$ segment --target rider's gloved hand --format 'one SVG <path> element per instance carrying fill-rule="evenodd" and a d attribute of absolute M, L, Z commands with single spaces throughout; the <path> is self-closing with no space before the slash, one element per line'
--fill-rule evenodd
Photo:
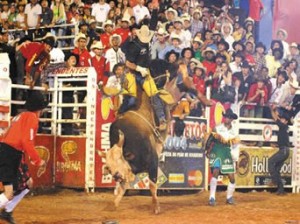
<path fill-rule="evenodd" d="M 140 72 L 142 76 L 143 77 L 147 77 L 145 76 L 149 75 L 149 69 L 145 68 L 146 67 L 137 66 L 136 69 L 136 71 Z"/>

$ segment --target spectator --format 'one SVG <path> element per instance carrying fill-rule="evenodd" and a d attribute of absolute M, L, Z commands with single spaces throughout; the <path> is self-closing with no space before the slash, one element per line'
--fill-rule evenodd
<path fill-rule="evenodd" d="M 248 40 L 248 41 L 245 42 L 245 52 L 244 50 L 245 60 L 252 66 L 256 65 L 255 64 L 255 61 L 253 56 L 254 52 L 255 46 L 254 42 L 252 42 Z"/>
<path fill-rule="evenodd" d="M 97 73 L 97 83 L 100 82 L 104 85 L 105 85 L 108 79 L 109 75 L 110 65 L 108 60 L 104 57 L 103 53 L 105 48 L 104 48 L 103 44 L 99 41 L 96 42 L 96 43 L 91 46 L 91 50 L 93 51 L 95 55 L 91 60 L 91 64 L 95 69 Z"/>
<path fill-rule="evenodd" d="M 165 30 L 168 30 L 167 27 L 168 24 L 173 24 L 173 23 L 177 17 L 178 15 L 177 11 L 172 8 L 168 8 L 165 12 L 167 21 L 162 24 L 162 28 L 165 28 Z"/>
<path fill-rule="evenodd" d="M 64 5 L 62 0 L 54 0 L 51 6 L 51 10 L 53 11 L 53 16 L 51 24 L 52 26 L 61 25 L 66 23 L 66 15 Z M 53 28 L 54 34 L 59 37 L 64 35 L 65 27 L 60 27 L 56 28 Z M 59 40 L 58 43 L 58 47 L 63 47 L 64 43 L 63 41 Z"/>
<path fill-rule="evenodd" d="M 107 16 L 110 9 L 109 3 L 108 5 L 105 1 L 106 0 L 99 0 L 99 2 L 92 5 L 92 11 L 91 15 L 94 16 L 94 17 L 98 24 L 99 22 L 99 26 L 102 26 L 105 21 L 107 20 Z"/>
<path fill-rule="evenodd" d="M 196 37 L 195 36 L 197 32 L 203 32 L 203 24 L 201 20 L 199 19 L 203 16 L 202 15 L 201 11 L 196 9 L 196 11 L 195 9 L 192 15 L 193 15 L 193 16 L 191 24 L 191 31 L 192 37 Z"/>
<path fill-rule="evenodd" d="M 253 19 L 249 17 L 249 18 L 246 19 L 244 23 L 244 25 L 246 32 L 246 37 L 247 41 L 250 36 L 253 36 L 254 32 L 254 21 Z"/>
<path fill-rule="evenodd" d="M 186 33 L 183 29 L 183 23 L 182 19 L 178 17 L 174 22 L 174 25 L 175 29 L 171 34 L 171 35 L 174 34 L 178 35 L 181 41 L 181 45 L 180 43 L 179 47 L 182 48 L 190 47 L 191 43 L 191 39 L 188 39 L 192 37 L 186 35 Z"/>
<path fill-rule="evenodd" d="M 206 74 L 206 69 L 207 68 L 203 67 L 202 63 L 197 63 L 193 71 L 194 71 L 194 73 L 192 77 L 193 78 L 193 82 L 195 86 L 196 90 L 204 95 L 205 95 L 206 89 L 205 83 L 206 77 L 205 72 Z"/>
<path fill-rule="evenodd" d="M 166 55 L 169 51 L 173 50 L 178 53 L 181 54 L 182 50 L 182 48 L 180 46 L 181 42 L 182 42 L 180 38 L 177 34 L 173 33 L 170 37 L 171 45 L 166 46 L 158 55 L 159 59 L 165 59 Z"/>
<path fill-rule="evenodd" d="M 201 50 L 202 43 L 203 45 L 203 41 L 198 37 L 195 37 L 192 41 L 192 48 L 194 52 L 195 56 L 194 54 L 194 57 L 201 62 L 203 61 L 203 57 L 200 48 Z"/>
<path fill-rule="evenodd" d="M 299 82 L 300 78 L 300 56 L 298 46 L 298 44 L 294 42 L 290 44 L 290 55 L 288 57 L 289 60 L 293 59 L 297 61 L 298 65 L 297 70 L 296 68 L 297 79 Z"/>
<path fill-rule="evenodd" d="M 129 25 L 130 27 L 130 21 L 129 17 L 125 17 L 123 16 L 121 20 L 121 27 L 116 29 L 114 33 L 115 33 L 121 36 L 122 40 L 121 44 L 122 43 L 123 44 L 129 36 L 130 34 L 130 30 Z"/>
<path fill-rule="evenodd" d="M 277 71 L 282 65 L 280 60 L 281 60 L 283 56 L 283 52 L 282 49 L 278 48 L 276 48 L 272 50 L 272 54 L 274 55 L 266 55 L 266 65 L 269 70 L 269 75 L 270 77 L 274 77 Z"/>
<path fill-rule="evenodd" d="M 224 39 L 228 44 L 228 49 L 226 50 L 232 50 L 232 44 L 233 44 L 235 40 L 232 35 L 233 31 L 233 27 L 231 23 L 227 22 L 225 23 L 223 23 L 221 29 L 221 34 L 222 34 Z M 228 62 L 230 62 L 229 60 Z"/>
<path fill-rule="evenodd" d="M 296 61 L 294 60 L 290 60 L 292 61 L 288 61 L 284 64 L 284 68 L 287 73 L 287 74 L 289 78 L 289 80 L 294 81 L 292 80 L 297 80 L 297 76 L 295 72 L 295 71 L 297 67 L 298 66 Z"/>
<path fill-rule="evenodd" d="M 226 58 L 227 63 L 230 63 L 231 61 L 231 57 L 229 53 L 228 52 L 228 51 L 230 47 L 228 43 L 229 42 L 226 42 L 223 38 L 221 41 L 217 43 L 217 48 L 218 48 L 217 52 L 220 54 L 225 56 Z"/>
<path fill-rule="evenodd" d="M 256 105 L 246 105 L 245 107 L 244 116 L 247 117 L 253 117 L 262 118 L 263 116 L 263 109 L 266 104 L 268 100 L 268 91 L 266 86 L 265 85 L 265 81 L 262 77 L 258 77 L 257 82 L 252 84 L 250 87 L 248 95 L 246 99 L 247 103 L 251 103 Z"/>
<path fill-rule="evenodd" d="M 104 33 L 100 35 L 100 40 L 105 48 L 106 51 L 110 46 L 109 43 L 110 36 L 113 35 L 113 31 L 114 25 L 112 21 L 111 20 L 107 20 L 103 25 L 105 33 L 104 31 Z"/>
<path fill-rule="evenodd" d="M 89 43 L 87 47 L 89 50 L 90 48 L 90 47 L 93 43 L 94 41 L 98 41 L 100 40 L 100 36 L 99 35 L 96 31 L 96 24 L 97 24 L 95 20 L 93 19 L 92 18 L 89 22 L 89 26 L 88 28 L 87 35 L 89 39 Z"/>
<path fill-rule="evenodd" d="M 240 51 L 236 51 L 238 52 L 233 53 L 233 57 L 234 61 L 229 64 L 229 66 L 233 74 L 237 72 L 241 72 L 241 64 L 243 60 L 244 62 L 244 57 L 242 52 Z"/>
<path fill-rule="evenodd" d="M 137 24 L 141 24 L 142 21 L 147 18 L 148 19 L 150 19 L 150 13 L 147 7 L 144 6 L 145 2 L 144 0 L 137 0 L 137 5 L 133 7 L 133 13 L 135 17 L 136 21 Z"/>
<path fill-rule="evenodd" d="M 260 22 L 262 15 L 261 17 L 264 8 L 263 4 L 261 0 L 257 0 L 253 1 L 249 1 L 249 17 L 253 19 L 255 24 L 255 32 L 254 30 L 255 39 L 256 41 L 260 41 L 259 38 L 259 28 Z"/>
<path fill-rule="evenodd" d="M 182 61 L 183 63 L 187 65 L 189 64 L 191 59 L 194 57 L 194 53 L 192 49 L 190 48 L 184 48 L 181 53 Z M 192 76 L 192 74 L 190 74 L 194 71 L 189 71 L 189 75 Z"/>
<path fill-rule="evenodd" d="M 158 57 L 159 52 L 163 51 L 168 45 L 167 40 L 166 40 L 168 36 L 167 32 L 162 28 L 159 28 L 159 29 L 156 34 L 156 38 L 151 48 L 151 58 L 153 59 L 157 59 Z"/>
<path fill-rule="evenodd" d="M 74 50 L 71 52 L 78 55 L 79 57 L 79 61 L 78 59 L 77 66 L 80 67 L 89 67 L 90 65 L 91 56 L 90 56 L 89 52 L 86 47 L 87 45 L 87 38 L 84 34 L 80 33 L 75 37 L 74 44 L 75 47 Z"/>
<path fill-rule="evenodd" d="M 122 41 L 121 36 L 117 34 L 112 34 L 114 35 L 110 36 L 110 45 L 111 47 L 106 51 L 105 56 L 110 65 L 110 70 L 108 71 L 112 72 L 114 66 L 119 63 L 125 63 L 125 55 L 122 51 L 120 47 L 121 41 Z"/>
<path fill-rule="evenodd" d="M 256 74 L 260 74 L 263 67 L 266 67 L 266 62 L 265 53 L 266 49 L 265 45 L 261 42 L 258 42 L 255 48 L 255 53 L 253 57 L 255 62 L 254 67 L 254 73 Z"/>
<path fill-rule="evenodd" d="M 278 103 L 278 107 L 281 107 L 289 111 L 293 110 L 292 109 L 293 100 L 296 94 L 296 92 L 299 88 L 299 84 L 296 80 L 292 80 L 294 81 L 289 80 L 288 85 L 284 85 L 282 96 L 280 98 Z"/>
<path fill-rule="evenodd" d="M 1 13 L 1 19 L 2 25 L 6 23 L 7 23 L 10 11 L 9 13 L 9 6 L 7 1 L 2 1 L 1 3 L 2 7 L 0 8 L 2 8 Z"/>
<path fill-rule="evenodd" d="M 216 70 L 217 65 L 216 65 L 214 56 L 215 58 L 216 53 L 213 49 L 209 48 L 208 48 L 201 53 L 205 56 L 204 57 L 203 65 L 206 69 L 206 75 L 211 78 L 213 78 L 212 77 Z"/>
<path fill-rule="evenodd" d="M 241 66 L 241 70 L 243 71 L 235 73 L 235 76 L 239 79 L 240 79 L 242 83 L 240 89 L 241 94 L 245 94 L 244 95 L 246 98 L 249 91 L 250 86 L 254 83 L 254 79 L 252 71 L 248 62 L 244 60 Z"/>
<path fill-rule="evenodd" d="M 24 12 L 26 3 L 24 1 L 20 1 L 18 4 L 18 13 L 16 18 L 17 22 L 17 28 L 21 29 L 25 29 L 26 25 L 25 22 L 25 14 Z M 21 32 L 20 37 L 24 37 L 24 32 Z"/>
<path fill-rule="evenodd" d="M 8 25 L 10 29 L 14 29 L 16 27 L 17 23 L 17 22 L 16 18 L 18 13 L 17 14 L 16 8 L 16 4 L 14 3 L 13 2 L 10 6 L 8 20 Z"/>
<path fill-rule="evenodd" d="M 283 29 L 279 29 L 276 34 L 277 38 L 277 39 L 281 41 L 283 46 L 283 59 L 286 59 L 287 57 L 290 53 L 289 49 L 289 45 L 286 41 L 286 40 L 288 36 L 288 35 L 287 31 Z"/>
<path fill-rule="evenodd" d="M 125 18 L 129 18 L 133 16 L 134 15 L 133 13 L 133 9 L 130 7 L 129 0 L 123 0 L 122 2 L 122 6 L 121 8 L 123 17 Z"/>
<path fill-rule="evenodd" d="M 233 49 L 233 53 L 234 52 L 240 51 L 243 55 L 244 57 L 245 45 L 240 41 L 235 41 L 235 43 L 234 41 L 232 45 Z"/>
<path fill-rule="evenodd" d="M 53 18 L 53 12 L 48 6 L 48 1 L 46 0 L 42 0 L 41 3 L 42 10 L 41 19 L 41 26 L 44 26 L 49 27 L 47 26 L 51 25 Z M 48 32 L 50 32 L 50 28 L 49 28 L 44 28 L 39 31 L 39 35 L 43 36 Z"/>
<path fill-rule="evenodd" d="M 172 50 L 168 52 L 167 53 L 165 57 L 165 60 L 171 64 L 174 64 L 178 61 L 179 57 L 179 53 L 178 53 L 174 50 Z"/>
<path fill-rule="evenodd" d="M 238 113 L 240 109 L 240 103 L 245 99 L 245 95 L 246 95 L 241 89 L 242 82 L 241 77 L 236 77 L 238 76 L 233 75 L 233 86 L 235 90 L 235 96 L 234 100 L 231 105 L 230 108 L 234 111 L 232 112 Z"/>
<path fill-rule="evenodd" d="M 201 48 L 202 52 L 203 51 L 208 48 L 210 48 L 214 50 L 217 50 L 217 46 L 215 42 L 214 44 L 213 35 L 213 34 L 211 30 L 206 30 L 204 34 L 204 39 L 203 44 Z"/>
<path fill-rule="evenodd" d="M 35 31 L 34 29 L 39 29 L 39 28 L 41 24 L 41 20 L 42 8 L 38 2 L 38 0 L 30 0 L 31 2 L 32 3 L 28 3 L 25 7 L 25 29 L 27 29 L 28 35 L 32 38 Z"/>

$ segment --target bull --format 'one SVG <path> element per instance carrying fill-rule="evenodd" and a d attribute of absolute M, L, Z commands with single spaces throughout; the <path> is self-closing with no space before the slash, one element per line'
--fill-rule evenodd
<path fill-rule="evenodd" d="M 153 112 L 150 98 L 139 88 L 138 95 L 138 102 L 135 109 L 126 112 L 115 120 L 110 127 L 110 141 L 111 147 L 106 153 L 98 151 L 101 156 L 106 158 L 106 174 L 111 174 L 115 180 L 115 181 L 120 183 L 117 189 L 114 204 L 117 209 L 123 196 L 131 181 L 135 180 L 135 174 L 143 172 L 148 172 L 150 181 L 149 186 L 152 197 L 153 212 L 158 215 L 160 211 L 160 206 L 157 195 L 157 179 L 159 156 L 162 153 L 164 140 L 166 139 L 168 130 L 158 132 L 156 128 L 157 122 Z M 162 88 L 168 86 L 168 90 L 172 88 L 172 93 L 177 96 L 179 101 L 180 94 L 176 84 L 176 78 L 169 80 L 167 75 L 163 75 L 167 72 L 167 67 L 163 65 L 167 62 L 158 59 L 157 61 L 152 63 L 150 70 L 158 88 Z M 187 75 L 187 67 L 184 65 L 179 65 L 179 71 L 185 75 L 183 79 L 184 83 L 190 83 L 190 80 Z M 170 118 L 169 107 L 166 107 L 167 120 L 168 126 L 170 123 Z"/>

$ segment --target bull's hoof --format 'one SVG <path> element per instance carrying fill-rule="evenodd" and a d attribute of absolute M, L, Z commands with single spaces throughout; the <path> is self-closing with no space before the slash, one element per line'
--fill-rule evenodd
<path fill-rule="evenodd" d="M 160 205 L 158 204 L 157 203 L 154 207 L 154 214 L 157 215 L 161 212 Z"/>

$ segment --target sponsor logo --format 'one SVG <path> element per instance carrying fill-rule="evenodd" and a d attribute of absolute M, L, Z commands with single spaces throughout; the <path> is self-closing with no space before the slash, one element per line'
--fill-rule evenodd
<path fill-rule="evenodd" d="M 69 155 L 75 154 L 77 151 L 78 147 L 76 142 L 74 141 L 64 141 L 61 147 L 61 154 L 63 158 L 65 161 L 63 162 L 57 161 L 56 165 L 57 167 L 57 172 L 70 172 L 74 171 L 76 172 L 80 172 L 82 171 L 81 166 L 82 166 L 81 161 L 74 161 L 70 160 Z"/>
<path fill-rule="evenodd" d="M 272 137 L 272 127 L 269 125 L 265 125 L 267 126 L 264 126 L 263 130 L 262 134 L 263 132 L 263 137 L 265 141 L 270 141 Z"/>
<path fill-rule="evenodd" d="M 189 170 L 188 177 L 188 182 L 189 186 L 194 187 L 194 186 L 196 187 L 201 185 L 203 181 L 203 175 L 201 171 L 199 170 L 191 170 L 190 172 Z"/>
<path fill-rule="evenodd" d="M 43 146 L 36 146 L 35 148 L 37 151 L 40 158 L 46 162 L 46 166 L 39 167 L 39 168 L 37 172 L 37 177 L 40 177 L 46 172 L 46 168 L 50 158 L 50 154 L 49 149 Z"/>
<path fill-rule="evenodd" d="M 182 173 L 170 173 L 169 176 L 169 183 L 180 184 L 184 183 L 184 174 Z"/>
<path fill-rule="evenodd" d="M 248 174 L 249 170 L 249 154 L 245 151 L 241 151 L 243 152 L 240 152 L 238 163 L 238 175 L 241 176 L 246 176 Z"/>

